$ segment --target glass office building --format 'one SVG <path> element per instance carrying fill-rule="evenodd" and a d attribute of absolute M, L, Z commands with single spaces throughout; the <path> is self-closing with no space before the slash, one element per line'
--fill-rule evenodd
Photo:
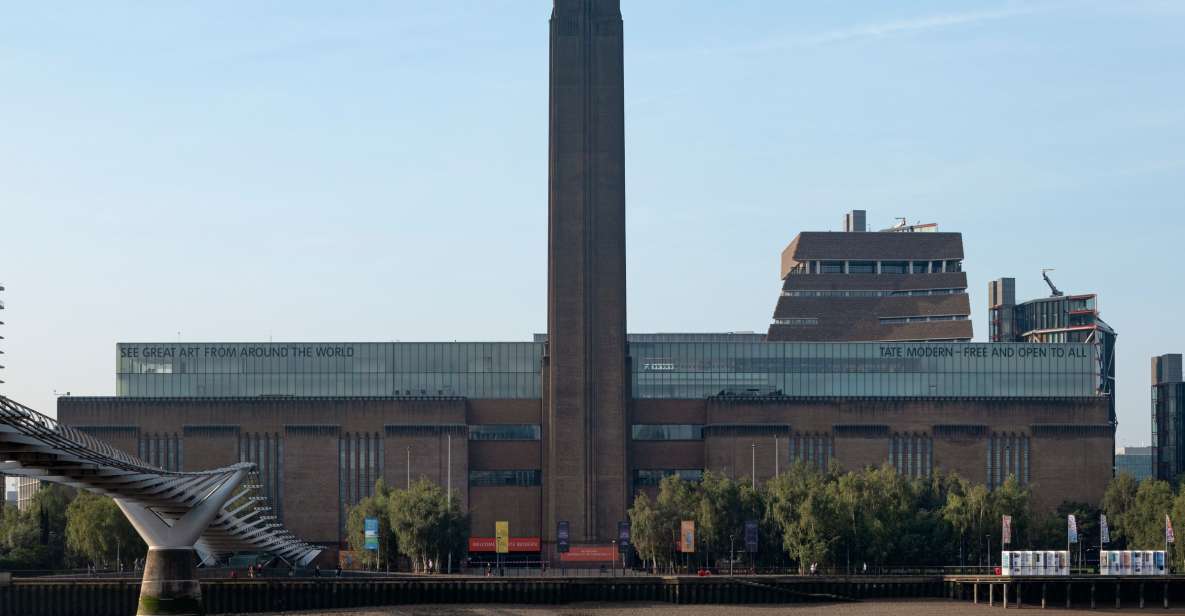
<path fill-rule="evenodd" d="M 715 395 L 772 395 L 834 397 L 1068 397 L 1097 395 L 1099 379 L 1095 356 L 1090 344 L 962 343 L 828 343 L 756 342 L 744 335 L 738 341 L 644 342 L 679 338 L 630 337 L 633 397 L 692 399 Z M 540 399 L 542 342 L 450 343 L 284 343 L 118 344 L 118 395 L 137 397 L 328 396 L 460 396 L 482 399 Z"/>

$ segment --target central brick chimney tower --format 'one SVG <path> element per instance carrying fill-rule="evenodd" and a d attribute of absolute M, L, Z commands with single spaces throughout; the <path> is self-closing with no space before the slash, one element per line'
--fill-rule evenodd
<path fill-rule="evenodd" d="M 549 153 L 548 340 L 543 369 L 544 481 L 544 532 L 553 543 L 558 520 L 569 522 L 571 543 L 606 543 L 615 538 L 617 521 L 625 519 L 628 502 L 627 461 L 627 408 L 629 397 L 626 333 L 626 294 L 622 20 L 619 0 L 555 0 L 550 22 Z"/>

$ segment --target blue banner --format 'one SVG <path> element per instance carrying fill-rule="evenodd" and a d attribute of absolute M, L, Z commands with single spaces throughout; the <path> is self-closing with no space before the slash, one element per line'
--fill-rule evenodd
<path fill-rule="evenodd" d="M 379 545 L 378 535 L 379 529 L 379 521 L 377 518 L 369 517 L 364 519 L 364 534 L 365 540 L 364 545 L 364 549 L 368 551 L 379 551 Z"/>
<path fill-rule="evenodd" d="M 746 551 L 750 553 L 754 553 L 758 552 L 758 525 L 756 521 L 745 521 L 744 532 L 744 538 Z"/>

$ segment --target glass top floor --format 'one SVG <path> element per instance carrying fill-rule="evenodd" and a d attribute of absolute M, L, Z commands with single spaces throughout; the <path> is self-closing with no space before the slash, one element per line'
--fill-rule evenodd
<path fill-rule="evenodd" d="M 769 395 L 839 397 L 1075 397 L 1096 395 L 1099 380 L 1095 345 L 1080 343 L 1052 344 L 1006 343 L 832 343 L 762 342 L 740 335 L 730 341 L 648 341 L 630 336 L 630 383 L 635 398 L 701 398 L 714 395 Z M 540 399 L 543 342 L 178 343 L 117 343 L 117 395 L 143 397 L 338 396 L 449 396 Z"/>

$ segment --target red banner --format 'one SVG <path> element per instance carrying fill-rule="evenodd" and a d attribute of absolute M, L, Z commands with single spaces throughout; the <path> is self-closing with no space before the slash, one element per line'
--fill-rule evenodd
<path fill-rule="evenodd" d="M 541 539 L 538 537 L 509 537 L 509 552 L 539 552 L 541 549 Z M 496 552 L 496 537 L 470 537 L 468 549 L 469 552 Z"/>
<path fill-rule="evenodd" d="M 560 554 L 560 559 L 564 561 L 587 562 L 609 562 L 617 560 L 617 552 L 614 545 L 571 545 L 568 552 Z"/>

